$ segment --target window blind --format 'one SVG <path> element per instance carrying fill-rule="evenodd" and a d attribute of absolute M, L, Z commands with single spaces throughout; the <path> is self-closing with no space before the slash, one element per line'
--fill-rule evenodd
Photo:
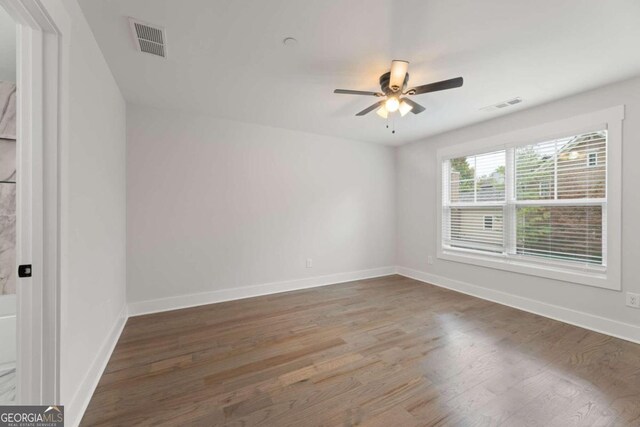
<path fill-rule="evenodd" d="M 499 150 L 447 159 L 443 161 L 442 222 L 442 246 L 452 250 L 467 250 L 527 260 L 547 261 L 606 266 L 606 215 L 607 131 L 601 130 Z"/>
<path fill-rule="evenodd" d="M 448 185 L 447 192 L 449 197 L 445 207 L 447 220 L 444 227 L 445 243 L 451 247 L 471 249 L 493 252 L 502 252 L 504 247 L 503 242 L 503 206 L 505 199 L 505 184 L 506 150 L 501 150 L 482 154 L 453 158 L 448 161 L 446 170 Z M 491 217 L 491 227 L 487 227 L 487 217 Z"/>

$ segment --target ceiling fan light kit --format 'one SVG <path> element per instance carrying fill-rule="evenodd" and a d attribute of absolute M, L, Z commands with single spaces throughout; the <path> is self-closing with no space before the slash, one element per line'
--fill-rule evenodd
<path fill-rule="evenodd" d="M 385 119 L 387 119 L 389 114 L 388 115 L 388 111 L 383 107 L 381 107 L 375 111 L 381 117 Z"/>
<path fill-rule="evenodd" d="M 374 110 L 381 117 L 387 119 L 390 115 L 398 111 L 402 117 L 411 112 L 418 114 L 424 111 L 424 107 L 408 97 L 412 96 L 461 87 L 463 84 L 463 78 L 459 77 L 406 89 L 408 84 L 409 78 L 408 68 L 409 62 L 402 60 L 392 60 L 390 71 L 380 76 L 379 80 L 381 92 L 362 91 L 343 89 L 336 89 L 333 93 L 342 94 L 361 95 L 379 97 L 384 99 L 363 110 L 356 114 L 356 116 L 363 116 Z"/>
<path fill-rule="evenodd" d="M 413 106 L 408 103 L 404 100 L 402 100 L 399 105 L 398 111 L 399 110 L 401 116 L 403 117 L 408 113 L 413 110 Z"/>
<path fill-rule="evenodd" d="M 397 97 L 389 97 L 388 98 L 385 102 L 385 107 L 387 111 L 392 113 L 398 110 L 400 103 Z"/>

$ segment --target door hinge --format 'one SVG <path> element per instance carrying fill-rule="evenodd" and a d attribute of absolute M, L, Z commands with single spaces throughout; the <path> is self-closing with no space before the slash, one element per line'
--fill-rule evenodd
<path fill-rule="evenodd" d="M 18 270 L 18 276 L 21 278 L 31 277 L 32 275 L 32 265 L 28 264 L 24 265 L 19 265 Z"/>

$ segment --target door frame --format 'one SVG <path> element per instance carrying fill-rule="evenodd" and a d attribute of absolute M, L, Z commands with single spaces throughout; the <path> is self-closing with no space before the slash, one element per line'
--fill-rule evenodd
<path fill-rule="evenodd" d="M 16 264 L 32 264 L 32 278 L 17 278 L 17 404 L 59 404 L 60 396 L 59 358 L 60 344 L 60 155 L 66 135 L 68 111 L 67 104 L 69 40 L 71 21 L 61 0 L 0 0 L 0 4 L 17 22 L 17 82 L 16 210 Z"/>

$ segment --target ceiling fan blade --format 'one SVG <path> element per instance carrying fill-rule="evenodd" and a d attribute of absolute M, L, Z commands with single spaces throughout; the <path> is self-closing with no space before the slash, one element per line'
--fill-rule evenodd
<path fill-rule="evenodd" d="M 432 92 L 451 89 L 463 86 L 463 78 L 461 77 L 451 79 L 442 81 L 428 84 L 416 87 L 409 90 L 407 94 L 415 95 Z"/>
<path fill-rule="evenodd" d="M 389 87 L 395 92 L 402 89 L 404 85 L 405 79 L 408 69 L 409 62 L 401 60 L 393 60 L 391 65 L 390 74 Z"/>
<path fill-rule="evenodd" d="M 356 114 L 356 116 L 363 116 L 376 109 L 383 105 L 386 102 L 384 101 L 379 101 L 381 102 L 376 103 L 365 109 Z"/>
<path fill-rule="evenodd" d="M 421 113 L 421 112 L 425 111 L 425 107 L 421 105 L 406 97 L 401 99 L 402 100 L 413 107 L 411 111 L 412 113 L 417 114 Z"/>
<path fill-rule="evenodd" d="M 374 96 L 383 96 L 383 94 L 378 92 L 364 91 L 352 90 L 340 89 L 336 89 L 335 88 L 334 93 L 339 94 L 361 95 Z"/>

